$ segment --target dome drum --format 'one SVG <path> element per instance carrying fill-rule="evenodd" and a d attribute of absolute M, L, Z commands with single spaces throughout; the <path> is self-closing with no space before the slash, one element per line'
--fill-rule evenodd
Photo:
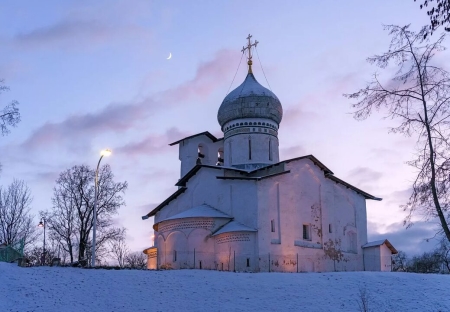
<path fill-rule="evenodd" d="M 261 118 L 247 118 L 243 119 L 236 119 L 229 122 L 225 123 L 222 129 L 224 133 L 225 139 L 234 135 L 247 133 L 250 134 L 262 134 L 271 135 L 277 137 L 278 135 L 278 125 L 274 121 Z"/>

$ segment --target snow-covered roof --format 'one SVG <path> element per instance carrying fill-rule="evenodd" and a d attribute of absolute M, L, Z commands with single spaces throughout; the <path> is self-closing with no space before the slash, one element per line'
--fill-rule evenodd
<path fill-rule="evenodd" d="M 202 205 L 191 208 L 185 211 L 172 216 L 160 221 L 158 223 L 171 220 L 189 218 L 196 218 L 200 217 L 213 218 L 227 218 L 232 219 L 232 217 L 206 204 L 202 204 Z"/>
<path fill-rule="evenodd" d="M 149 218 L 150 217 L 155 216 L 158 211 L 159 211 L 164 207 L 171 201 L 175 199 L 181 194 L 185 192 L 187 188 L 185 187 L 181 187 L 176 191 L 160 204 L 156 207 L 150 212 L 147 215 L 143 216 L 142 215 L 142 220 L 145 220 Z"/>
<path fill-rule="evenodd" d="M 393 246 L 387 239 L 383 239 L 385 240 L 379 240 L 371 242 L 369 242 L 361 247 L 363 248 L 367 248 L 380 246 L 384 244 L 391 250 L 392 254 L 397 254 L 398 252 Z"/>
<path fill-rule="evenodd" d="M 175 199 L 181 194 L 187 190 L 186 185 L 190 178 L 196 175 L 199 170 L 203 168 L 208 168 L 218 170 L 230 170 L 243 173 L 243 178 L 251 178 L 248 180 L 260 180 L 264 178 L 269 178 L 273 176 L 277 176 L 279 174 L 289 173 L 289 170 L 274 174 L 259 174 L 259 173 L 272 167 L 304 159 L 309 159 L 325 173 L 325 177 L 333 181 L 353 190 L 368 199 L 380 201 L 381 199 L 365 192 L 334 176 L 333 172 L 312 155 L 307 155 L 286 160 L 260 168 L 252 170 L 248 170 L 231 167 L 207 165 L 196 165 L 178 181 L 175 185 L 180 187 L 177 191 L 170 196 L 159 205 L 146 215 L 141 218 L 144 220 L 153 216 L 170 202 Z M 239 177 L 216 176 L 219 179 L 238 179 Z"/>
<path fill-rule="evenodd" d="M 204 135 L 209 138 L 212 142 L 216 142 L 224 139 L 222 138 L 217 138 L 208 131 L 206 131 L 186 137 L 178 140 L 174 142 L 169 144 L 171 146 L 175 145 L 183 141 L 184 140 L 199 136 Z"/>
<path fill-rule="evenodd" d="M 256 232 L 257 230 L 246 226 L 238 222 L 233 220 L 226 224 L 217 231 L 218 232 L 213 233 L 213 237 L 214 236 L 224 233 L 233 232 Z"/>

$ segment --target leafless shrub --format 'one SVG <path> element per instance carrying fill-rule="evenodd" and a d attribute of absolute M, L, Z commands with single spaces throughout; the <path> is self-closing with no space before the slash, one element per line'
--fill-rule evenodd
<path fill-rule="evenodd" d="M 126 256 L 125 263 L 126 261 L 126 266 L 133 269 L 144 269 L 146 268 L 147 258 L 145 254 L 141 252 L 132 252 L 134 253 L 130 253 Z"/>
<path fill-rule="evenodd" d="M 369 306 L 370 296 L 365 287 L 361 287 L 360 285 L 359 289 L 358 294 L 357 304 L 358 302 L 359 311 L 364 312 L 369 312 Z"/>

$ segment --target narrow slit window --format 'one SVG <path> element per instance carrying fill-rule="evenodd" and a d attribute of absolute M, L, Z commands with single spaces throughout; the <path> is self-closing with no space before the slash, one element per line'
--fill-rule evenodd
<path fill-rule="evenodd" d="M 272 219 L 271 222 L 271 232 L 275 232 L 275 220 Z"/>
<path fill-rule="evenodd" d="M 269 140 L 269 159 L 271 162 L 272 158 L 272 147 L 271 140 Z"/>
<path fill-rule="evenodd" d="M 175 249 L 173 252 L 173 262 L 176 262 L 177 260 L 177 252 Z"/>
<path fill-rule="evenodd" d="M 247 258 L 247 267 L 250 267 L 250 258 Z"/>
<path fill-rule="evenodd" d="M 329 233 L 332 233 L 332 224 L 329 224 Z"/>
<path fill-rule="evenodd" d="M 250 137 L 248 141 L 249 149 L 249 160 L 253 159 L 252 158 L 251 144 L 251 140 Z"/>

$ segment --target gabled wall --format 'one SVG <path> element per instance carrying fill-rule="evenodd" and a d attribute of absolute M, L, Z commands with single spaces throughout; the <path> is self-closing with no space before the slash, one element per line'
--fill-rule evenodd
<path fill-rule="evenodd" d="M 364 248 L 364 263 L 365 271 L 381 271 L 381 266 L 380 255 L 381 257 L 380 250 L 380 246 L 376 246 L 372 247 Z"/>
<path fill-rule="evenodd" d="M 192 169 L 196 164 L 198 157 L 198 149 L 200 144 L 203 150 L 204 158 L 200 158 L 202 164 L 207 165 L 216 165 L 218 158 L 218 154 L 219 150 L 223 150 L 223 140 L 212 142 L 208 136 L 204 135 L 199 135 L 179 142 L 179 160 L 181 161 L 180 168 L 180 177 L 182 177 Z"/>
<path fill-rule="evenodd" d="M 334 182 L 324 176 L 324 172 L 309 159 L 302 159 L 286 163 L 284 169 L 291 172 L 270 178 L 258 182 L 258 229 L 260 257 L 268 258 L 271 253 L 271 271 L 278 269 L 282 271 L 308 271 L 363 270 L 362 245 L 367 243 L 366 209 L 364 197 L 350 189 Z M 303 239 L 303 225 L 307 225 L 309 229 L 309 239 Z M 271 219 L 275 224 L 275 232 L 272 232 Z M 276 263 L 278 267 L 274 268 L 272 263 Z"/>

